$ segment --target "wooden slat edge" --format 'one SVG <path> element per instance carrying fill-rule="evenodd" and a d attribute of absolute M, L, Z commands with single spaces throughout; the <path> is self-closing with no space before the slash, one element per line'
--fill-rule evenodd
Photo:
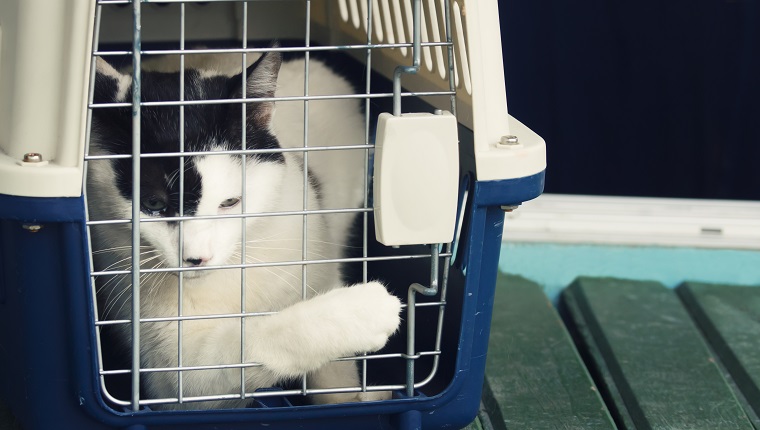
<path fill-rule="evenodd" d="M 596 339 L 603 338 L 598 328 L 598 323 L 592 315 L 585 302 L 584 294 L 580 287 L 579 281 L 577 278 L 568 288 L 563 291 L 560 297 L 560 310 L 565 319 L 569 331 L 578 348 L 579 353 L 596 384 L 599 389 L 603 399 L 608 399 L 606 405 L 614 421 L 619 428 L 627 430 L 635 430 L 633 419 L 625 406 L 625 402 L 605 360 Z M 578 300 L 579 296 L 583 300 Z"/>
<path fill-rule="evenodd" d="M 685 282 L 677 287 L 676 291 L 685 308 L 703 335 L 712 354 L 716 359 L 716 363 L 754 427 L 760 430 L 760 399 L 757 394 L 758 386 L 750 387 L 746 384 L 751 384 L 750 378 L 727 342 L 714 324 L 697 298 L 691 288 L 691 283 Z"/>

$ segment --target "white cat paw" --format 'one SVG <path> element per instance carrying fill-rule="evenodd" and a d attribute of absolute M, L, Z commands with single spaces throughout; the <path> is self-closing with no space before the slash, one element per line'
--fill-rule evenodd
<path fill-rule="evenodd" d="M 397 329 L 400 323 L 401 302 L 398 298 L 388 292 L 384 286 L 376 281 L 343 289 L 341 300 L 345 305 L 345 310 L 353 314 L 349 316 L 352 320 L 353 332 L 349 338 L 355 342 L 354 352 L 373 352 L 382 348 L 387 342 L 389 338 Z"/>
<path fill-rule="evenodd" d="M 253 346 L 253 360 L 261 363 L 280 377 L 299 376 L 316 370 L 333 360 L 358 354 L 374 352 L 382 348 L 400 324 L 401 301 L 388 292 L 384 286 L 376 281 L 349 287 L 337 288 L 308 300 L 299 303 L 275 315 L 252 321 L 258 324 L 251 332 L 259 334 Z"/>
<path fill-rule="evenodd" d="M 363 392 L 358 394 L 358 400 L 362 402 L 373 401 L 377 401 L 388 400 L 392 399 L 392 391 L 369 391 L 367 392 Z"/>
<path fill-rule="evenodd" d="M 363 402 L 388 400 L 392 398 L 392 392 L 388 391 L 367 391 L 369 392 L 337 393 L 314 395 L 312 398 L 313 403 L 318 404 L 335 404 L 340 403 Z"/>

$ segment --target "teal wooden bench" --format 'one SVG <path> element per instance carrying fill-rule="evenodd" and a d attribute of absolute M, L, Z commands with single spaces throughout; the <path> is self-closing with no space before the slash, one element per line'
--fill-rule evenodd
<path fill-rule="evenodd" d="M 760 429 L 760 288 L 686 283 L 673 291 L 656 282 L 580 277 L 564 291 L 560 299 L 561 319 L 538 285 L 523 278 L 501 275 L 495 299 L 482 411 L 478 419 L 468 429 L 717 429 Z"/>
<path fill-rule="evenodd" d="M 701 283 L 685 283 L 676 290 L 690 314 L 701 330 L 718 359 L 729 383 L 734 389 L 755 429 L 760 429 L 760 358 L 760 288 L 750 287 L 705 284 Z"/>
<path fill-rule="evenodd" d="M 614 429 L 615 427 L 594 383 L 583 364 L 559 316 L 539 285 L 520 277 L 500 275 L 496 290 L 483 397 L 483 413 L 480 418 L 483 425 L 488 420 L 492 429 Z"/>
<path fill-rule="evenodd" d="M 677 429 L 684 428 L 707 429 L 752 429 L 753 427 L 720 370 L 696 326 L 674 292 L 655 282 L 584 278 L 580 278 L 563 293 L 562 301 L 573 324 L 573 330 L 587 354 L 589 366 L 603 385 L 610 407 L 619 427 L 627 429 L 648 428 Z"/>

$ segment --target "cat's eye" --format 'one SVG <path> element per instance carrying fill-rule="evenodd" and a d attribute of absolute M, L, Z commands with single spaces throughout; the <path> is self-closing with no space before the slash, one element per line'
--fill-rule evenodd
<path fill-rule="evenodd" d="M 237 198 L 230 198 L 225 200 L 220 203 L 219 207 L 222 208 L 231 208 L 237 205 L 241 200 L 239 197 L 235 197 Z"/>
<path fill-rule="evenodd" d="M 163 199 L 156 197 L 152 196 L 142 200 L 141 204 L 144 209 L 150 212 L 155 213 L 160 212 L 166 209 L 167 205 Z"/>

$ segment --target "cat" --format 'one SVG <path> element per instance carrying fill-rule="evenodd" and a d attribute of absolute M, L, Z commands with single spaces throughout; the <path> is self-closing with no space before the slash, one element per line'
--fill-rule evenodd
<path fill-rule="evenodd" d="M 246 104 L 246 148 L 271 151 L 246 155 L 244 178 L 242 156 L 214 152 L 242 149 L 242 108 L 239 103 L 201 104 L 184 107 L 184 151 L 205 153 L 185 156 L 182 170 L 179 157 L 141 158 L 141 220 L 140 228 L 142 269 L 189 267 L 182 277 L 182 316 L 188 317 L 258 312 L 264 315 L 209 319 L 187 319 L 182 322 L 182 366 L 234 365 L 254 362 L 260 364 L 244 370 L 245 393 L 272 386 L 306 375 L 309 388 L 361 387 L 356 362 L 331 360 L 380 349 L 399 326 L 401 303 L 379 282 L 344 286 L 339 263 L 297 264 L 246 268 L 244 278 L 240 268 L 212 268 L 240 262 L 245 248 L 245 263 L 298 262 L 304 258 L 302 229 L 306 228 L 306 259 L 329 260 L 340 258 L 345 250 L 352 214 L 313 214 L 281 215 L 291 211 L 357 208 L 363 199 L 364 149 L 329 151 L 280 151 L 303 146 L 304 101 L 266 101 Z M 246 98 L 303 95 L 304 59 L 284 61 L 278 52 L 268 52 L 262 55 L 249 54 L 249 64 L 244 71 L 240 56 L 187 56 L 184 75 L 184 100 L 241 99 L 244 85 Z M 89 160 L 86 185 L 90 220 L 131 219 L 132 203 L 132 159 Z M 309 101 L 309 147 L 364 144 L 364 121 L 358 100 Z M 150 405 L 155 409 L 181 409 L 245 407 L 251 399 L 241 399 L 241 369 L 240 368 L 182 371 L 182 397 L 228 396 L 224 399 Z M 100 108 L 93 108 L 89 155 L 131 154 L 132 107 Z M 141 117 L 141 153 L 179 152 L 180 115 L 178 106 L 143 106 Z M 98 271 L 131 269 L 131 224 L 91 225 L 94 269 Z M 178 366 L 178 321 L 141 322 L 141 368 L 172 368 Z M 140 309 L 141 318 L 178 317 L 179 277 L 175 271 L 141 274 Z M 145 62 L 141 80 L 142 102 L 179 100 L 179 69 L 177 57 Z M 99 275 L 96 284 L 100 320 L 127 320 L 131 318 L 131 275 Z M 118 70 L 102 58 L 96 58 L 94 104 L 131 101 L 131 71 Z M 351 94 L 351 86 L 322 62 L 310 60 L 309 94 Z M 147 399 L 177 399 L 180 380 L 176 371 L 142 373 L 141 388 Z M 310 395 L 314 404 L 388 399 L 388 392 L 369 391 Z M 222 217 L 182 221 L 182 241 L 178 222 L 159 219 L 179 215 L 181 169 L 184 181 L 183 215 Z M 131 350 L 131 324 L 115 324 L 111 328 L 125 354 Z M 223 217 L 238 214 L 259 214 L 277 212 L 280 216 Z M 304 274 L 308 291 L 301 292 Z"/>

